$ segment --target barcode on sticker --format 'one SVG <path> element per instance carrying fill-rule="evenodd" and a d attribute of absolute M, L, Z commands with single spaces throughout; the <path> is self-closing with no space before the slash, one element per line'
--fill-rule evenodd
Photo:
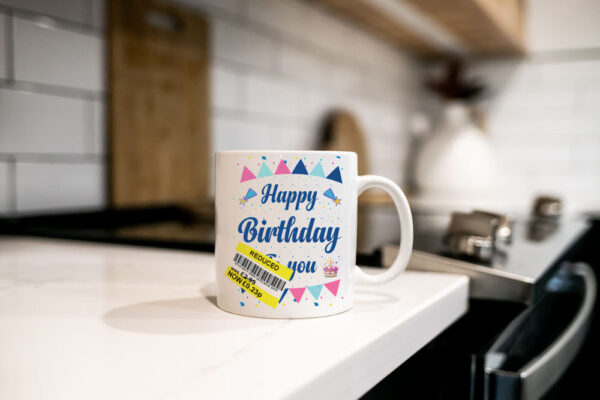
<path fill-rule="evenodd" d="M 246 271 L 256 279 L 266 285 L 273 289 L 280 291 L 285 287 L 286 281 L 282 279 L 271 273 L 256 263 L 239 253 L 234 254 L 234 263 L 239 267 Z"/>

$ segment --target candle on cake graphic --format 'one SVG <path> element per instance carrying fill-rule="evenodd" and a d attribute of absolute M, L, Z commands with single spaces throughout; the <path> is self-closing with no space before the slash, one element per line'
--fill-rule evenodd
<path fill-rule="evenodd" d="M 327 264 L 323 267 L 324 275 L 326 277 L 331 278 L 336 277 L 339 269 L 339 267 L 334 264 L 332 260 L 333 259 L 329 259 L 329 263 Z"/>

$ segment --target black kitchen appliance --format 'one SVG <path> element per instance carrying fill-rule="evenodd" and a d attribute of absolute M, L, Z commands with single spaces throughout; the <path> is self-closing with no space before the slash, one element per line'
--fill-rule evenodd
<path fill-rule="evenodd" d="M 471 279 L 469 312 L 410 360 L 395 371 L 367 394 L 366 398 L 391 398 L 392 391 L 402 388 L 402 398 L 451 399 L 516 399 L 563 398 L 593 392 L 595 384 L 586 361 L 597 359 L 598 351 L 595 339 L 597 312 L 596 279 L 592 266 L 598 266 L 598 256 L 595 247 L 598 235 L 597 225 L 590 229 L 590 223 L 582 218 L 561 218 L 558 199 L 542 198 L 537 201 L 531 216 L 512 219 L 506 216 L 482 211 L 458 212 L 447 215 L 415 215 L 415 250 L 409 268 L 413 269 L 468 274 Z M 395 254 L 395 245 L 384 247 L 382 264 L 387 265 Z"/>

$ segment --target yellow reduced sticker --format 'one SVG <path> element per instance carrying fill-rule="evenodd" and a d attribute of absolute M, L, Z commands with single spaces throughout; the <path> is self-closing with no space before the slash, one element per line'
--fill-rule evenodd
<path fill-rule="evenodd" d="M 228 278 L 236 284 L 241 288 L 247 291 L 257 299 L 273 308 L 277 306 L 279 301 L 276 297 L 266 292 L 255 285 L 245 278 L 240 275 L 230 267 L 228 265 L 225 275 Z"/>
<path fill-rule="evenodd" d="M 263 266 L 270 271 L 282 278 L 289 281 L 293 273 L 293 270 L 275 261 L 270 258 L 247 245 L 245 243 L 239 242 L 236 248 L 236 251 L 256 261 L 259 265 Z"/>

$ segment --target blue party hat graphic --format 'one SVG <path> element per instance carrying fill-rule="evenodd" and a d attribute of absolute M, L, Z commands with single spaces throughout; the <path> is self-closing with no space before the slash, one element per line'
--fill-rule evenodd
<path fill-rule="evenodd" d="M 245 197 L 243 197 L 247 200 L 256 196 L 258 194 L 251 188 L 249 188 Z"/>

